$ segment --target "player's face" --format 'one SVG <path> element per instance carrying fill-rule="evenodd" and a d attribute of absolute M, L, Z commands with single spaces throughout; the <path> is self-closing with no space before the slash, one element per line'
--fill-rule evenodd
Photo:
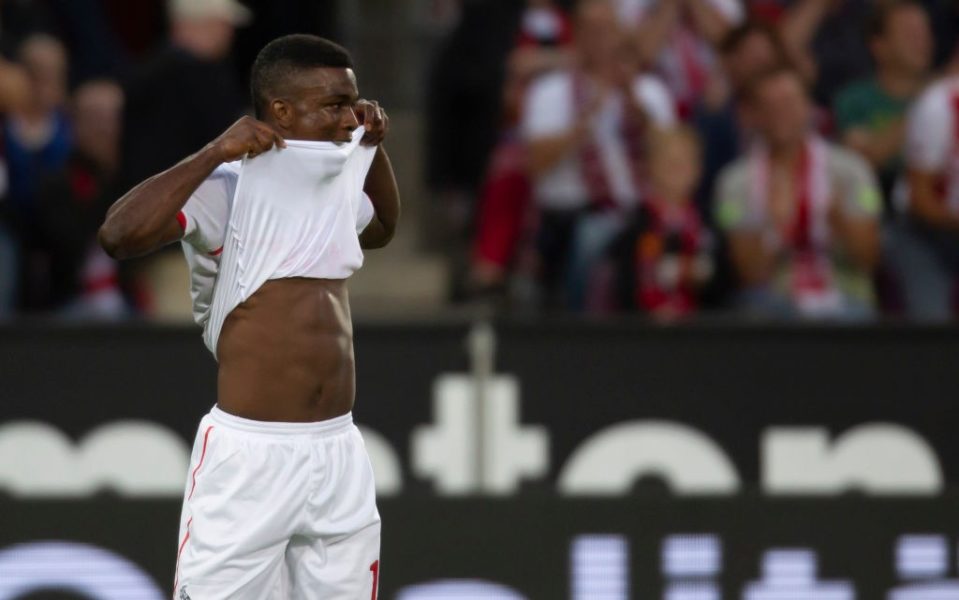
<path fill-rule="evenodd" d="M 287 98 L 283 100 L 285 107 L 280 111 L 274 106 L 274 115 L 287 138 L 301 140 L 347 142 L 359 124 L 353 109 L 359 98 L 355 75 L 352 69 L 340 68 L 317 68 L 299 72 Z"/>

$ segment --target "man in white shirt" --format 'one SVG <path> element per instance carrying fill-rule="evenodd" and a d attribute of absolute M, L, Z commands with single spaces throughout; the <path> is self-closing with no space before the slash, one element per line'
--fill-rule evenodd
<path fill-rule="evenodd" d="M 946 320 L 951 318 L 955 286 L 959 272 L 959 138 L 959 77 L 952 76 L 931 85 L 915 103 L 907 118 L 905 160 L 908 179 L 908 201 L 902 221 L 891 237 L 888 257 L 900 283 L 908 316 L 928 320 Z"/>
<path fill-rule="evenodd" d="M 625 223 L 624 215 L 640 203 L 646 178 L 643 172 L 643 147 L 649 128 L 671 126 L 676 120 L 674 103 L 666 87 L 653 76 L 640 74 L 614 6 L 609 0 L 582 0 L 575 13 L 576 66 L 549 74 L 534 82 L 528 94 L 521 125 L 522 134 L 528 145 L 531 175 L 534 181 L 534 196 L 541 213 L 539 246 L 545 263 L 543 277 L 547 295 L 555 295 L 557 287 L 566 284 L 567 304 L 575 310 L 583 307 L 590 270 Z"/>
<path fill-rule="evenodd" d="M 390 161 L 382 145 L 389 121 L 376 103 L 359 100 L 351 57 L 342 47 L 316 36 L 294 35 L 276 39 L 261 51 L 252 68 L 251 84 L 257 119 L 245 117 L 194 155 L 137 185 L 112 206 L 100 231 L 100 242 L 112 257 L 138 256 L 181 239 L 193 272 L 194 310 L 208 346 L 219 361 L 217 404 L 201 422 L 184 495 L 175 594 L 177 600 L 251 600 L 310 597 L 340 600 L 376 597 L 379 562 L 380 523 L 369 459 L 351 416 L 355 382 L 352 330 L 346 279 L 362 262 L 361 248 L 381 247 L 391 240 L 399 215 L 399 197 Z"/>

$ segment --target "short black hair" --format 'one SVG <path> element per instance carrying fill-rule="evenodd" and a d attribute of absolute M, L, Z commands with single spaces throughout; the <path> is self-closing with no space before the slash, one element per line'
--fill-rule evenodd
<path fill-rule="evenodd" d="M 275 39 L 266 45 L 258 54 L 251 68 L 251 94 L 256 116 L 262 118 L 273 93 L 290 75 L 299 70 L 324 67 L 341 68 L 353 68 L 352 58 L 347 50 L 338 44 L 322 37 L 306 34 L 292 34 Z"/>

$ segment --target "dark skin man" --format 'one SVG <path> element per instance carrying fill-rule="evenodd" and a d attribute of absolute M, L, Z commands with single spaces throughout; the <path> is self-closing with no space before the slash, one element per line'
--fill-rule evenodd
<path fill-rule="evenodd" d="M 113 204 L 98 235 L 102 245 L 113 258 L 128 258 L 146 254 L 184 237 L 177 215 L 200 184 L 220 165 L 285 146 L 284 139 L 338 142 L 349 142 L 352 132 L 361 124 L 367 129 L 362 144 L 378 147 L 363 188 L 372 201 L 375 216 L 359 237 L 363 249 L 384 247 L 393 237 L 400 212 L 400 201 L 392 166 L 381 143 L 389 131 L 389 118 L 376 102 L 360 100 L 353 69 L 324 67 L 298 71 L 271 99 L 261 121 L 245 116 L 203 149 L 171 168 L 142 182 Z M 218 341 L 218 408 L 244 418 L 262 421 L 307 422 L 326 420 L 349 413 L 354 401 L 355 377 L 351 319 L 346 280 L 290 278 L 270 280 L 228 315 Z"/>

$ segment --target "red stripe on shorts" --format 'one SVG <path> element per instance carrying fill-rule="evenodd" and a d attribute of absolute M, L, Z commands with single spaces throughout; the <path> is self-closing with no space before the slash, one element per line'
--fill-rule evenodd
<path fill-rule="evenodd" d="M 204 435 L 203 445 L 200 458 L 197 465 L 192 472 L 192 480 L 191 489 L 189 494 L 187 500 L 191 499 L 196 487 L 196 477 L 198 472 L 202 466 L 205 458 L 209 436 L 214 426 L 210 425 L 207 429 Z"/>
<path fill-rule="evenodd" d="M 174 593 L 174 598 L 178 587 L 179 575 L 179 564 L 182 553 L 190 536 L 189 528 L 192 523 L 192 516 L 188 521 L 186 527 L 186 532 L 182 541 L 178 549 L 175 570 Z"/>

